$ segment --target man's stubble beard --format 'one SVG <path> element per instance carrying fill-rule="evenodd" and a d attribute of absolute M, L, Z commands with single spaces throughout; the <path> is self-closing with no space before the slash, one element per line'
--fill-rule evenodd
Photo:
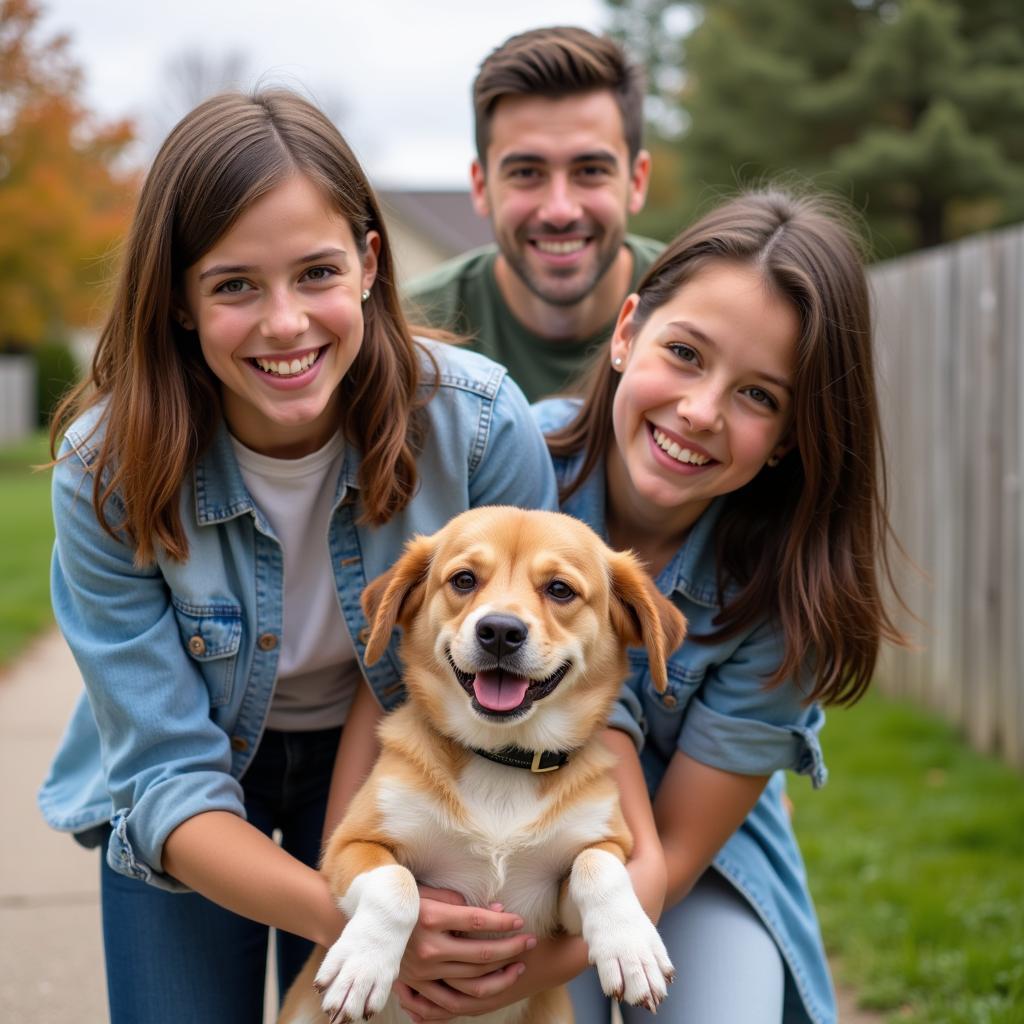
<path fill-rule="evenodd" d="M 596 266 L 569 292 L 555 291 L 546 286 L 549 276 L 544 275 L 542 280 L 538 280 L 538 275 L 532 273 L 527 260 L 521 253 L 525 253 L 530 245 L 528 241 L 516 239 L 516 246 L 508 247 L 498 241 L 499 250 L 506 263 L 516 276 L 532 294 L 549 305 L 560 308 L 569 308 L 582 302 L 597 288 L 600 282 L 616 261 L 625 241 L 625 233 L 621 232 L 615 244 L 604 249 L 598 244 Z M 558 277 L 552 273 L 551 278 Z M 576 276 L 570 273 L 567 277 Z"/>

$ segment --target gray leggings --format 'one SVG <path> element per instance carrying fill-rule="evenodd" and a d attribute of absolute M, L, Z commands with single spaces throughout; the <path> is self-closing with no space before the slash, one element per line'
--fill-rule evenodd
<path fill-rule="evenodd" d="M 781 1024 L 785 975 L 782 957 L 774 941 L 746 900 L 714 870 L 708 869 L 685 899 L 662 915 L 659 929 L 677 973 L 656 1018 L 644 1009 L 622 1006 L 624 1024 L 699 1024 Z M 577 1024 L 606 1024 L 610 1014 L 610 1001 L 602 994 L 595 969 L 590 969 L 571 983 L 570 990 Z"/>

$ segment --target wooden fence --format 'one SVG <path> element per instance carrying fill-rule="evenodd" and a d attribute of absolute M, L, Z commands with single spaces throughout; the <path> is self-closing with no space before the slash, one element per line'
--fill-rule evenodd
<path fill-rule="evenodd" d="M 878 674 L 884 689 L 935 709 L 962 728 L 972 744 L 1024 768 L 1024 477 L 1024 229 L 1023 225 L 878 265 L 870 271 L 876 307 L 878 361 L 891 487 L 891 513 L 896 534 L 921 572 L 900 565 L 898 583 L 909 606 L 922 621 L 902 620 L 921 648 L 916 652 L 887 650 Z"/>

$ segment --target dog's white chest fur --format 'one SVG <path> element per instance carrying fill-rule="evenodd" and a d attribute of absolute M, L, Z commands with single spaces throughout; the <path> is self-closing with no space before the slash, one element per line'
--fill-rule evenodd
<path fill-rule="evenodd" d="M 384 830 L 395 838 L 402 852 L 402 861 L 423 884 L 459 891 L 470 905 L 485 906 L 495 901 L 523 917 L 526 928 L 544 934 L 552 932 L 557 924 L 558 882 L 568 874 L 575 856 L 582 848 L 603 838 L 613 811 L 614 797 L 573 804 L 545 822 L 551 801 L 538 796 L 537 778 L 524 770 L 498 765 L 477 756 L 468 763 L 456 784 L 464 820 L 458 821 L 436 797 L 392 779 L 382 783 L 377 796 Z"/>

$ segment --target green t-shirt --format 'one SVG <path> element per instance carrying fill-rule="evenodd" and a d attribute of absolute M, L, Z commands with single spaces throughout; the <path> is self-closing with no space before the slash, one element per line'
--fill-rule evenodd
<path fill-rule="evenodd" d="M 610 338 L 614 325 L 614 320 L 588 338 L 570 341 L 544 339 L 530 331 L 517 320 L 502 297 L 495 275 L 497 247 L 492 244 L 469 252 L 445 263 L 432 272 L 413 281 L 404 289 L 404 304 L 412 322 L 447 330 L 467 337 L 469 347 L 503 364 L 531 402 L 558 392 L 581 370 L 595 349 Z M 640 278 L 663 248 L 663 243 L 638 236 L 627 235 L 625 242 L 633 256 L 633 270 L 629 291 L 634 290 Z"/>

